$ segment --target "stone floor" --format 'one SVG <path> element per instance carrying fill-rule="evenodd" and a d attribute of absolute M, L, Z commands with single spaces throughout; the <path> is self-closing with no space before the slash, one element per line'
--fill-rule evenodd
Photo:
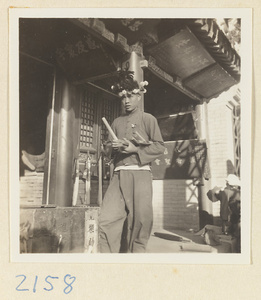
<path fill-rule="evenodd" d="M 210 246 L 206 244 L 203 237 L 192 232 L 188 232 L 184 230 L 174 230 L 154 229 L 148 243 L 147 249 L 147 253 L 167 253 L 190 252 L 197 252 L 220 253 L 231 253 L 235 252 L 235 247 L 236 241 L 227 236 L 218 235 L 221 239 L 221 243 L 216 246 Z"/>

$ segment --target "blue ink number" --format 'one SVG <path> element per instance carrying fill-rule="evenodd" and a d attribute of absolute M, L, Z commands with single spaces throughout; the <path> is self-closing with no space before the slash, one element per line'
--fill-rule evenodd
<path fill-rule="evenodd" d="M 36 286 L 38 278 L 38 276 L 36 276 L 35 279 L 34 288 L 33 286 L 33 291 L 35 294 L 36 290 Z"/>
<path fill-rule="evenodd" d="M 64 280 L 65 284 L 67 285 L 65 289 L 64 288 L 64 293 L 67 294 L 69 294 L 72 290 L 72 288 L 73 290 L 72 285 L 76 279 L 76 277 L 70 275 L 70 274 L 66 274 L 68 275 L 65 275 Z M 68 277 L 71 282 L 69 283 L 68 284 L 67 279 Z"/>
<path fill-rule="evenodd" d="M 76 279 L 76 277 L 69 274 L 68 274 L 64 276 L 64 282 L 66 285 L 66 286 L 63 291 L 65 294 L 69 294 L 73 289 L 72 285 Z M 45 278 L 45 282 L 50 285 L 49 286 L 48 288 L 42 288 L 46 291 L 52 291 L 54 288 L 53 283 L 52 285 L 51 280 L 58 279 L 60 278 L 58 277 L 54 277 L 49 275 Z M 16 288 L 16 290 L 20 292 L 23 291 L 29 291 L 29 289 L 27 288 L 21 288 L 21 286 L 25 281 L 27 278 L 25 275 L 21 274 L 22 275 L 17 275 L 16 278 L 18 277 L 22 277 L 21 281 Z M 36 288 L 38 280 L 38 276 L 35 276 L 34 284 L 32 289 L 33 293 L 36 293 Z"/>
<path fill-rule="evenodd" d="M 19 288 L 23 283 L 26 279 L 26 276 L 24 275 L 18 275 L 15 277 L 24 277 L 20 284 L 16 287 L 16 290 L 19 291 L 29 291 L 29 289 L 19 289 Z"/>
<path fill-rule="evenodd" d="M 50 286 L 50 288 L 49 289 L 45 288 L 44 289 L 44 290 L 49 291 L 53 290 L 53 286 L 51 282 L 48 281 L 48 278 L 53 279 L 59 279 L 59 277 L 53 277 L 49 275 L 49 276 L 46 277 L 45 280 Z"/>

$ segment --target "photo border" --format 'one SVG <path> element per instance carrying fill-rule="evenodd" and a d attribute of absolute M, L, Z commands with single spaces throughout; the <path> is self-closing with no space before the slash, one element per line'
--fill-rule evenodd
<path fill-rule="evenodd" d="M 129 8 L 49 8 L 10 8 L 9 13 L 9 60 L 10 64 L 9 71 L 9 159 L 9 164 L 10 228 L 10 254 L 11 262 L 48 262 L 71 263 L 130 263 L 175 264 L 251 264 L 251 196 L 252 176 L 251 163 L 252 153 L 251 140 L 252 120 L 251 116 L 252 106 L 252 9 L 248 8 Z M 169 254 L 165 253 L 155 254 L 150 253 L 142 254 L 62 254 L 19 254 L 19 247 L 19 160 L 17 148 L 19 148 L 19 37 L 19 18 L 89 18 L 108 18 L 114 18 L 130 17 L 139 18 L 175 18 L 176 15 L 180 18 L 215 18 L 219 17 L 226 18 L 241 18 L 241 80 L 240 84 L 241 94 L 241 124 L 245 124 L 241 128 L 241 180 L 242 184 L 241 199 L 249 199 L 249 201 L 242 201 L 242 242 L 241 253 L 229 254 L 217 253 L 177 253 Z"/>

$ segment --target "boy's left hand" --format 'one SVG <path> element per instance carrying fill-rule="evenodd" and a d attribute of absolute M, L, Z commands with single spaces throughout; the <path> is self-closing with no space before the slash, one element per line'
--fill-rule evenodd
<path fill-rule="evenodd" d="M 124 148 L 121 152 L 124 153 L 137 153 L 139 148 L 140 147 L 137 147 L 131 142 L 125 138 L 124 137 L 124 141 L 129 145 L 125 147 Z"/>

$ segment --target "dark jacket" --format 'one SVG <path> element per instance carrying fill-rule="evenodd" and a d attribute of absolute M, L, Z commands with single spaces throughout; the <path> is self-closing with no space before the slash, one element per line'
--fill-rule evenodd
<path fill-rule="evenodd" d="M 153 161 L 164 152 L 165 149 L 163 141 L 157 121 L 155 117 L 148 113 L 142 112 L 138 109 L 129 114 L 120 116 L 114 120 L 111 126 L 118 139 L 125 139 L 132 140 L 133 137 L 135 137 L 135 132 L 138 132 L 146 141 L 150 141 L 151 145 L 139 146 L 138 153 L 131 153 L 129 154 L 118 152 L 115 155 L 114 162 L 114 166 L 116 167 L 124 165 L 144 165 L 149 164 Z"/>

